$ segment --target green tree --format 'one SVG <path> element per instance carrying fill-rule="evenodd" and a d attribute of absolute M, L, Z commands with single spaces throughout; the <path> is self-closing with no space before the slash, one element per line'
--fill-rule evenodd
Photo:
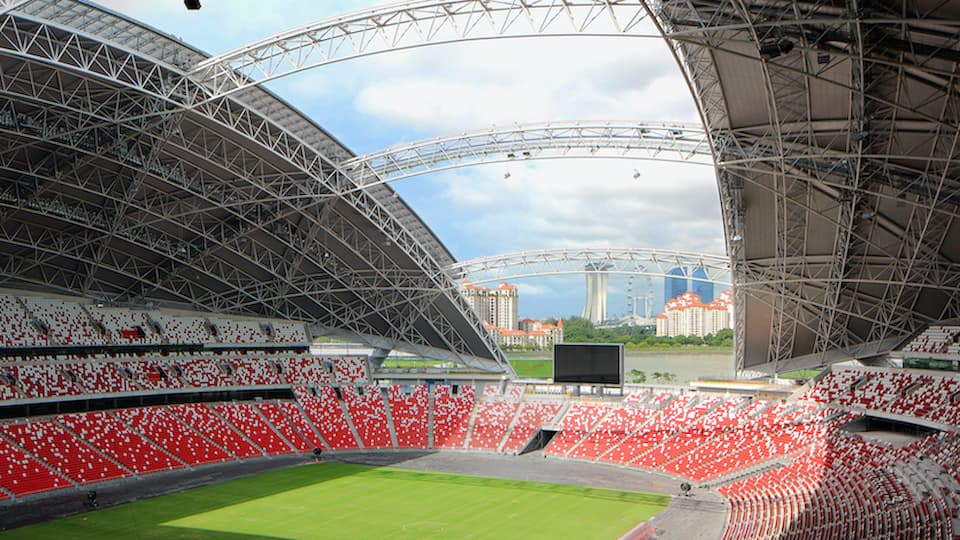
<path fill-rule="evenodd" d="M 645 372 L 640 370 L 632 369 L 630 372 L 631 378 L 632 376 L 631 382 L 638 384 L 646 383 L 647 379 Z"/>

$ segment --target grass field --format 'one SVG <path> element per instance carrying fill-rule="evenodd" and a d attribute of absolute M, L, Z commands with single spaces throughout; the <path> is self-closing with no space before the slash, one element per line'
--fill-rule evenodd
<path fill-rule="evenodd" d="M 551 378 L 553 375 L 553 365 L 552 360 L 539 360 L 533 359 L 529 360 L 523 359 L 511 359 L 510 362 L 518 377 L 525 378 Z"/>
<path fill-rule="evenodd" d="M 257 538 L 310 539 L 333 538 L 525 538 L 615 538 L 660 511 L 670 502 L 668 496 L 645 493 L 378 467 L 329 463 L 296 467 L 111 508 L 1 533 L 0 539 L 102 539 L 106 538 L 247 540 Z"/>

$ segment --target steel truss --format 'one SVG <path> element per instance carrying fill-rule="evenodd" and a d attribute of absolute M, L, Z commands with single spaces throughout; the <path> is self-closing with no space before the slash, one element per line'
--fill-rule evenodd
<path fill-rule="evenodd" d="M 339 166 L 348 156 L 325 153 L 242 103 L 254 99 L 256 84 L 326 63 L 387 50 L 488 37 L 579 34 L 640 36 L 646 18 L 669 43 L 693 91 L 715 160 L 737 305 L 737 357 L 740 368 L 773 369 L 802 357 L 811 365 L 829 358 L 879 353 L 932 318 L 958 316 L 958 296 L 940 277 L 924 275 L 922 268 L 950 268 L 957 256 L 947 241 L 958 207 L 956 79 L 960 22 L 947 11 L 861 9 L 822 3 L 752 4 L 739 0 L 658 3 L 637 1 L 605 2 L 464 0 L 437 2 L 411 2 L 352 14 L 274 36 L 222 56 L 187 65 L 152 62 L 121 46 L 106 46 L 96 38 L 19 12 L 2 20 L 3 46 L 19 58 L 32 59 L 131 89 L 143 103 L 88 118 L 67 136 L 89 141 L 83 133 L 111 123 L 129 123 L 186 110 L 209 126 L 237 133 L 258 152 L 282 158 L 270 171 L 253 170 L 208 139 L 201 143 L 189 131 L 172 129 L 172 139 L 187 140 L 221 159 L 222 171 L 254 185 L 258 192 L 279 198 L 267 216 L 291 212 L 319 228 L 323 211 L 349 220 L 343 213 L 357 212 L 378 231 L 367 242 L 399 233 L 391 268 L 411 262 L 443 292 L 451 288 L 435 259 L 383 208 L 381 200 L 365 194 Z M 485 350 L 502 362 L 498 349 L 461 300 L 442 293 L 484 338 Z M 737 83 L 761 99 L 747 103 L 724 89 Z M 836 258 L 828 273 L 804 259 L 824 255 Z M 40 13 L 52 3 L 37 0 L 22 7 L 25 13 Z M 725 81 L 718 66 L 733 66 L 725 72 L 752 74 Z M 461 346 L 465 337 L 446 332 L 446 342 Z M 791 46 L 775 55 L 768 51 L 786 40 Z M 773 231 L 771 244 L 759 240 L 766 230 Z M 269 231 L 259 218 L 251 231 Z M 274 191 L 274 181 L 288 189 Z M 825 248 L 819 240 L 834 238 Z"/>
<path fill-rule="evenodd" d="M 482 283 L 521 278 L 568 274 L 639 274 L 657 277 L 676 277 L 681 274 L 668 274 L 670 270 L 679 268 L 687 279 L 729 286 L 729 258 L 724 255 L 646 248 L 572 248 L 529 250 L 502 254 L 461 261 L 447 267 L 448 273 L 455 279 L 467 278 L 476 283 Z M 693 276 L 693 270 L 704 269 L 704 275 L 699 277 Z M 597 263 L 588 266 L 599 270 L 590 270 L 586 263 Z"/>
<path fill-rule="evenodd" d="M 958 206 L 957 129 L 958 20 L 950 14 L 896 5 L 863 9 L 855 2 L 845 6 L 815 2 L 757 4 L 736 0 L 663 3 L 655 14 L 693 89 L 714 150 L 738 309 L 738 359 L 741 367 L 774 371 L 884 353 L 928 322 L 958 316 L 960 293 L 956 287 L 956 252 L 946 247 Z M 761 115 L 746 113 L 743 100 L 723 89 L 738 84 L 739 92 L 763 97 L 766 111 Z M 758 231 L 774 230 L 773 245 L 755 240 Z M 721 78 L 719 65 L 738 75 L 738 82 Z M 819 238 L 833 238 L 826 246 Z"/>
<path fill-rule="evenodd" d="M 712 166 L 710 150 L 703 128 L 692 124 L 653 122 L 597 122 L 581 121 L 522 124 L 469 131 L 406 143 L 355 157 L 340 164 L 341 170 L 355 180 L 360 188 L 451 168 L 489 163 L 558 158 L 616 158 L 699 163 Z"/>
<path fill-rule="evenodd" d="M 230 98 L 206 101 L 199 107 L 186 107 L 201 88 L 176 68 L 156 62 L 138 52 L 40 18 L 14 12 L 0 19 L 0 49 L 11 67 L 0 74 L 0 132 L 9 143 L 0 148 L 0 164 L 7 177 L 0 192 L 0 241 L 6 246 L 0 259 L 7 286 L 28 284 L 126 302 L 166 301 L 212 311 L 246 313 L 308 321 L 311 327 L 378 337 L 378 344 L 420 352 L 433 351 L 444 358 L 489 371 L 512 372 L 496 344 L 436 261 L 378 199 L 365 191 L 331 197 L 354 183 L 304 140 L 251 107 Z M 49 3 L 35 2 L 26 7 L 50 8 Z"/>

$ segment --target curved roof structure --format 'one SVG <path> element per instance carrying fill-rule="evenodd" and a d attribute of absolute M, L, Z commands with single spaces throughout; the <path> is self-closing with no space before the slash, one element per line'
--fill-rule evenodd
<path fill-rule="evenodd" d="M 318 331 L 349 333 L 378 346 L 430 351 L 488 369 L 510 371 L 497 347 L 442 271 L 453 259 L 429 230 L 385 185 L 359 190 L 340 165 L 353 157 L 341 144 L 258 85 L 276 77 L 347 58 L 427 44 L 505 36 L 593 34 L 639 36 L 643 19 L 653 20 L 671 48 L 693 92 L 714 157 L 735 289 L 737 358 L 740 368 L 777 371 L 884 354 L 931 321 L 960 317 L 960 231 L 952 221 L 957 212 L 960 101 L 957 97 L 960 1 L 911 0 L 886 4 L 706 1 L 687 2 L 531 0 L 421 0 L 371 9 L 285 32 L 212 59 L 174 39 L 99 8 L 72 0 L 9 1 L 0 26 L 0 136 L 7 143 L 0 159 L 0 286 L 35 286 L 125 301 L 185 302 L 197 308 L 310 320 Z"/>
<path fill-rule="evenodd" d="M 770 371 L 799 368 L 850 358 L 866 358 L 887 352 L 930 322 L 960 316 L 960 229 L 955 221 L 960 185 L 957 81 L 960 57 L 960 2 L 915 0 L 883 3 L 743 2 L 719 1 L 662 3 L 656 17 L 692 87 L 715 154 L 728 249 L 732 259 L 736 294 L 739 367 Z"/>
<path fill-rule="evenodd" d="M 669 122 L 578 121 L 523 124 L 496 126 L 409 142 L 354 157 L 341 163 L 342 170 L 361 186 L 356 189 L 447 169 L 481 164 L 533 159 L 580 158 L 612 158 L 639 159 L 712 165 L 709 143 L 702 127 L 687 123 Z"/>
<path fill-rule="evenodd" d="M 408 206 L 387 185 L 337 196 L 352 180 L 337 172 L 337 163 L 353 156 L 348 149 L 310 120 L 262 88 L 252 87 L 198 104 L 196 97 L 209 92 L 188 77 L 188 71 L 207 57 L 174 38 L 91 4 L 69 0 L 7 2 L 0 26 L 0 286 L 72 293 L 119 303 L 182 305 L 195 309 L 308 321 L 313 333 L 359 338 L 379 348 L 407 350 L 492 371 L 511 372 L 499 348 L 441 268 L 454 258 Z"/>
<path fill-rule="evenodd" d="M 639 274 L 663 278 L 681 276 L 697 281 L 729 285 L 729 258 L 725 255 L 646 248 L 597 247 L 593 248 L 567 248 L 528 250 L 459 261 L 447 267 L 447 271 L 456 278 L 466 278 L 475 283 L 481 283 L 512 279 L 552 275 L 593 273 L 610 274 Z"/>

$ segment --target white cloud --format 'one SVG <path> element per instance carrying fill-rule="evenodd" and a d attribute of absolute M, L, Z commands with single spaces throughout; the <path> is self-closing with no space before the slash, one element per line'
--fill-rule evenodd
<path fill-rule="evenodd" d="M 460 236 L 470 238 L 480 252 L 488 254 L 518 250 L 557 247 L 616 246 L 665 248 L 723 253 L 719 200 L 711 167 L 621 160 L 582 159 L 498 164 L 434 175 L 431 179 L 408 179 L 407 183 L 428 182 L 432 189 L 416 189 L 401 182 L 395 186 L 408 197 L 424 218 L 442 238 Z M 642 172 L 640 179 L 632 178 L 635 167 Z M 435 201 L 420 200 L 423 195 Z M 502 178 L 508 170 L 511 178 Z M 476 255 L 455 253 L 461 257 Z M 436 204 L 438 199 L 449 204 Z"/>
<path fill-rule="evenodd" d="M 391 124 L 417 127 L 425 131 L 440 132 L 505 123 L 573 119 L 695 120 L 693 102 L 679 72 L 662 43 L 647 38 L 544 38 L 537 40 L 504 40 L 444 46 L 382 56 L 368 60 L 378 74 L 358 91 L 355 102 L 358 111 Z"/>

